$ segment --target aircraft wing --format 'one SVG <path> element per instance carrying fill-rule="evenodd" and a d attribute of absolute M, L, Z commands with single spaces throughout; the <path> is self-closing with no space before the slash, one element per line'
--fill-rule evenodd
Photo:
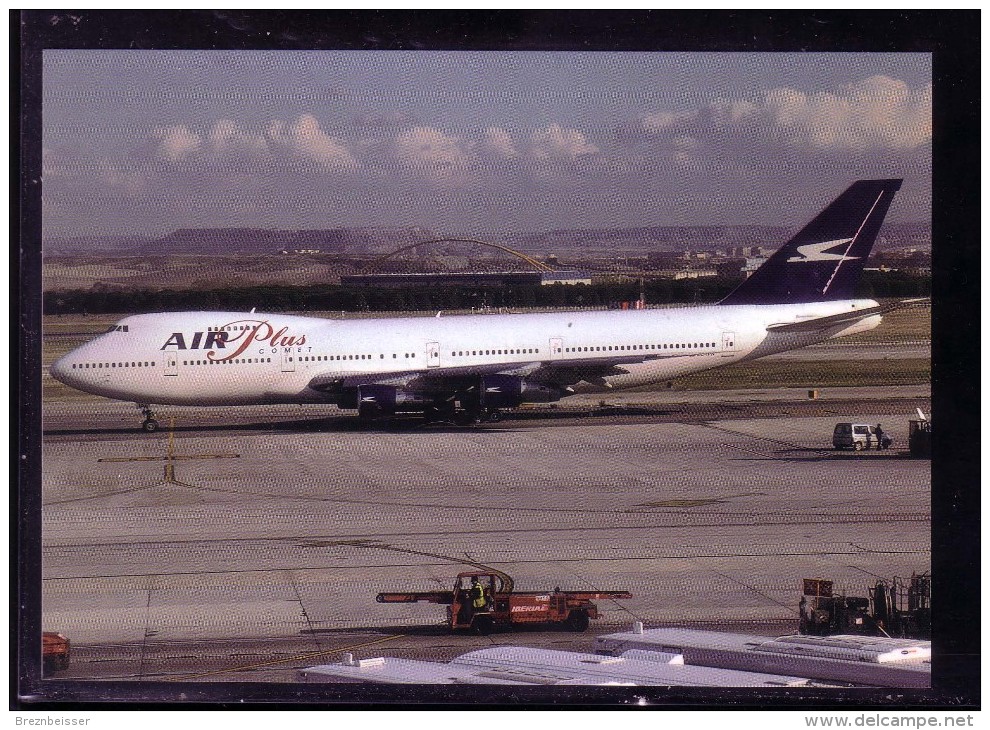
<path fill-rule="evenodd" d="M 571 360 L 565 364 L 554 361 L 537 361 L 524 363 L 479 365 L 456 367 L 446 367 L 436 370 L 419 370 L 385 374 L 367 373 L 329 373 L 315 376 L 308 385 L 311 389 L 329 394 L 338 393 L 342 390 L 367 385 L 385 385 L 425 393 L 444 394 L 473 386 L 478 377 L 486 375 L 510 375 L 525 378 L 531 382 L 565 388 L 581 381 L 602 384 L 604 377 L 623 374 L 628 372 L 621 366 L 651 360 L 679 356 L 672 353 L 668 355 L 649 354 L 645 353 L 612 358 L 609 362 Z"/>
<path fill-rule="evenodd" d="M 600 386 L 605 386 L 604 377 L 620 375 L 630 372 L 622 366 L 628 364 L 636 364 L 651 360 L 675 356 L 671 355 L 642 354 L 644 355 L 617 357 L 609 362 L 593 361 L 583 362 L 579 361 L 569 361 L 565 364 L 554 362 L 541 363 L 541 366 L 528 375 L 529 380 L 536 382 L 565 388 L 583 381 Z"/>
<path fill-rule="evenodd" d="M 460 384 L 483 375 L 505 374 L 525 377 L 541 367 L 540 361 L 511 365 L 497 364 L 443 368 L 436 372 L 420 370 L 384 374 L 372 373 L 329 373 L 315 376 L 308 385 L 311 389 L 329 393 L 338 392 L 347 388 L 354 388 L 364 385 L 385 385 L 425 392 L 446 392 Z"/>

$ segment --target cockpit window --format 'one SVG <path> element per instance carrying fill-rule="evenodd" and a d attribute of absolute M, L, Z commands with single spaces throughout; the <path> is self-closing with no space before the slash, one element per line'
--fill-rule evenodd
<path fill-rule="evenodd" d="M 129 326 L 116 324 L 111 326 L 107 331 L 108 333 L 117 331 L 122 332 L 129 332 Z"/>

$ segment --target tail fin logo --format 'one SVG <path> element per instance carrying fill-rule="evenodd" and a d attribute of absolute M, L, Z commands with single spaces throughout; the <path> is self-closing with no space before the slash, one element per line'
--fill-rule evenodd
<path fill-rule="evenodd" d="M 826 250 L 840 246 L 848 246 L 853 240 L 853 238 L 845 238 L 817 243 L 807 244 L 797 247 L 797 252 L 801 256 L 793 256 L 787 259 L 788 262 L 811 262 L 834 261 L 843 261 L 861 258 L 856 256 L 848 256 L 843 253 L 827 253 Z"/>

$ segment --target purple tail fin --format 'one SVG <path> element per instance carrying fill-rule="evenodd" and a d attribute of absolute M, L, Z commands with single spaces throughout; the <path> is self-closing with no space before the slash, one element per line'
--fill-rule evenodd
<path fill-rule="evenodd" d="M 779 249 L 756 271 L 722 301 L 721 305 L 799 303 L 851 299 L 866 261 L 894 195 L 900 188 L 902 179 L 864 180 L 855 182 L 789 241 Z"/>

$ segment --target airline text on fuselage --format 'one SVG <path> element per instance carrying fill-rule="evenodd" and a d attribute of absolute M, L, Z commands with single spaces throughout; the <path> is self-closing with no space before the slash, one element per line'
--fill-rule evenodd
<path fill-rule="evenodd" d="M 239 320 L 223 326 L 214 331 L 194 332 L 189 342 L 183 332 L 173 332 L 160 349 L 174 348 L 178 350 L 211 350 L 205 354 L 208 359 L 219 361 L 229 360 L 240 356 L 253 343 L 262 343 L 271 348 L 272 353 L 304 345 L 306 341 L 306 335 L 288 335 L 288 327 L 282 327 L 276 330 L 268 321 L 248 320 Z M 230 352 L 218 357 L 214 350 L 226 350 L 232 348 Z M 264 354 L 263 348 L 259 353 Z"/>

